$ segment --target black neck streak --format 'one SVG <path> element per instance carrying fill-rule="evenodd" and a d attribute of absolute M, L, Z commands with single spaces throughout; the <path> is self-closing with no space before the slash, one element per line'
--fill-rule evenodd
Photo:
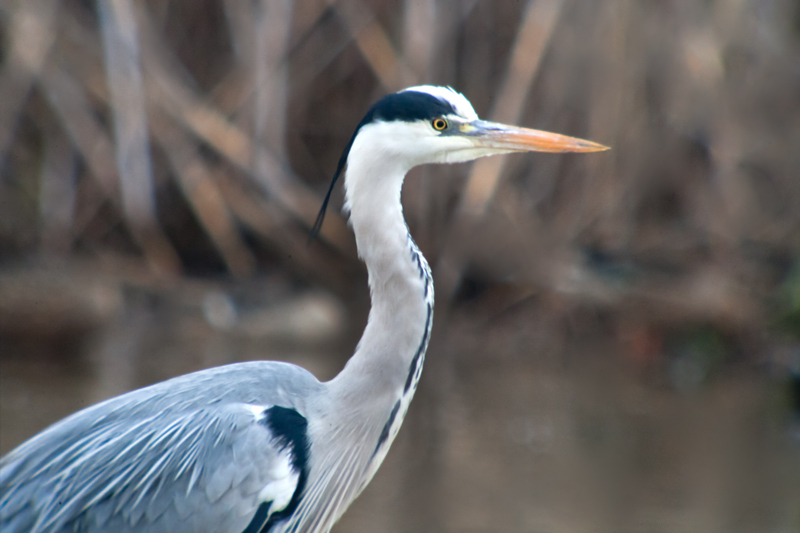
<path fill-rule="evenodd" d="M 399 413 L 405 397 L 413 393 L 421 376 L 425 353 L 428 345 L 432 326 L 433 302 L 433 290 L 432 277 L 429 266 L 409 232 L 408 241 L 411 261 L 417 268 L 417 272 L 424 285 L 423 297 L 426 305 L 426 317 L 421 340 L 412 359 L 401 397 L 396 401 L 379 437 L 373 456 L 374 457 L 389 438 L 398 416 L 404 417 L 405 412 Z M 404 403 L 407 410 L 410 400 Z"/>

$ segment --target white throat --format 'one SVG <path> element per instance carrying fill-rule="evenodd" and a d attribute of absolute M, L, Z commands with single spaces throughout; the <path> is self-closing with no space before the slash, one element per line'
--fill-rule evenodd
<path fill-rule="evenodd" d="M 344 480 L 346 496 L 340 501 L 348 502 L 357 496 L 375 474 L 398 432 L 414 394 L 420 377 L 433 320 L 433 285 L 429 267 L 410 235 L 403 216 L 401 198 L 403 180 L 413 164 L 393 156 L 379 144 L 357 137 L 351 148 L 348 166 L 344 178 L 346 203 L 360 256 L 367 265 L 371 298 L 371 307 L 366 327 L 354 354 L 339 374 L 328 383 L 329 398 L 336 406 L 335 411 L 343 415 L 337 422 L 337 430 L 348 445 L 343 448 L 329 445 L 315 451 L 341 466 L 352 460 L 360 464 L 353 469 L 361 473 Z"/>
<path fill-rule="evenodd" d="M 409 167 L 376 149 L 374 144 L 359 143 L 357 139 L 352 148 L 350 160 L 359 162 L 349 165 L 345 175 L 346 206 L 350 211 L 350 222 L 355 234 L 359 255 L 365 262 L 368 270 L 371 304 L 368 322 L 354 355 L 339 375 L 330 382 L 334 397 L 343 402 L 343 410 L 353 413 L 353 422 L 364 428 L 383 428 L 373 435 L 364 434 L 364 440 L 375 449 L 366 474 L 367 480 L 372 477 L 398 431 L 416 389 L 422 368 L 432 325 L 433 303 L 433 285 L 429 267 L 410 235 L 403 216 L 401 201 L 402 184 Z"/>
<path fill-rule="evenodd" d="M 357 139 L 352 148 L 350 160 L 359 164 L 349 164 L 345 176 L 346 207 L 350 212 L 350 223 L 354 231 L 359 255 L 367 265 L 372 304 L 367 325 L 356 352 L 343 373 L 352 369 L 369 378 L 375 390 L 382 389 L 393 398 L 407 394 L 406 384 L 413 358 L 422 358 L 418 353 L 423 337 L 426 345 L 431 319 L 428 309 L 433 307 L 433 287 L 429 267 L 410 235 L 403 216 L 401 201 L 402 184 L 410 167 L 376 148 L 374 144 L 360 143 Z"/>

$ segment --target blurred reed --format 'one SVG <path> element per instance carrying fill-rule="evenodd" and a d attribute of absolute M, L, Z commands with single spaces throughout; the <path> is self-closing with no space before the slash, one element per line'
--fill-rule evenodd
<path fill-rule="evenodd" d="M 441 265 L 441 294 L 452 299 L 468 272 L 482 272 L 487 280 L 513 278 L 523 293 L 554 286 L 580 297 L 604 292 L 605 274 L 615 269 L 636 274 L 612 292 L 672 306 L 675 314 L 738 321 L 757 319 L 764 292 L 796 258 L 800 246 L 799 135 L 797 6 L 791 2 L 628 3 L 542 0 L 516 4 L 468 1 L 214 2 L 184 3 L 16 1 L 2 1 L 4 49 L 0 83 L 0 151 L 3 203 L 0 256 L 5 261 L 40 253 L 103 255 L 120 251 L 168 277 L 195 270 L 193 248 L 213 249 L 213 262 L 235 276 L 252 276 L 258 257 L 292 256 L 314 280 L 336 287 L 348 284 L 319 272 L 321 262 L 355 262 L 354 247 L 341 217 L 331 216 L 323 231 L 324 245 L 299 248 L 341 150 L 363 111 L 379 95 L 416 83 L 450 84 L 466 94 L 486 117 L 592 138 L 615 147 L 607 158 L 490 158 L 474 164 L 465 187 L 451 179 L 411 180 L 404 198 L 410 222 L 435 266 Z M 661 287 L 645 267 L 678 271 L 682 282 Z M 715 279 L 716 293 L 698 303 L 696 285 Z M 54 190 L 66 205 L 54 208 Z M 464 169 L 434 170 L 452 176 Z"/>
<path fill-rule="evenodd" d="M 141 384 L 199 367 L 264 356 L 263 332 L 298 327 L 297 338 L 313 338 L 303 324 L 305 287 L 324 286 L 348 311 L 350 325 L 330 319 L 339 308 L 323 298 L 314 328 L 359 331 L 368 295 L 345 218 L 332 208 L 318 242 L 305 244 L 340 153 L 369 104 L 387 92 L 420 83 L 449 84 L 469 97 L 482 117 L 592 139 L 614 149 L 594 156 L 530 155 L 483 159 L 472 165 L 414 169 L 403 192 L 408 225 L 436 272 L 437 327 L 417 406 L 384 469 L 395 476 L 361 500 L 408 531 L 411 524 L 453 531 L 488 523 L 516 530 L 589 530 L 598 514 L 573 512 L 575 501 L 601 501 L 617 475 L 619 494 L 640 504 L 614 507 L 630 524 L 659 523 L 667 530 L 744 531 L 728 525 L 741 497 L 759 509 L 791 509 L 800 488 L 790 478 L 778 487 L 765 472 L 785 458 L 751 421 L 762 400 L 760 382 L 736 379 L 719 385 L 700 407 L 660 393 L 663 382 L 679 390 L 697 390 L 718 369 L 744 360 L 747 370 L 780 367 L 783 377 L 800 365 L 800 7 L 792 0 L 639 1 L 543 0 L 500 2 L 469 0 L 233 0 L 161 1 L 0 0 L 0 362 L 12 351 L 12 338 L 52 335 L 60 357 L 71 339 L 103 326 L 112 332 L 99 342 L 99 391 L 80 392 L 60 411 L 27 421 L 33 409 L 21 402 L 17 433 L 3 438 L 6 448 L 73 409 Z M 156 294 L 180 302 L 173 306 L 190 319 L 161 322 L 138 315 L 136 301 Z M 594 374 L 603 353 L 632 369 L 633 383 L 625 382 L 618 367 Z M 320 357 L 295 360 L 327 376 L 339 363 Z M 281 306 L 282 313 L 266 313 L 253 293 L 266 289 Z M 632 463 L 625 445 L 651 458 L 653 468 Z M 757 480 L 731 497 L 729 478 Z M 133 300 L 134 311 L 108 326 L 108 317 Z M 695 505 L 672 505 L 661 484 Z M 202 309 L 208 323 L 201 328 L 185 308 Z M 397 491 L 405 497 L 398 506 L 381 500 Z M 323 335 L 314 350 L 330 352 L 330 339 Z M 345 357 L 353 347 L 347 342 L 332 351 Z M 454 384 L 465 379 L 474 387 L 465 393 Z M 57 265 L 41 277 L 35 265 Z M 250 339 L 214 337 L 220 330 Z M 579 358 L 577 376 L 563 370 Z M 144 287 L 145 297 L 118 287 Z M 569 492 L 578 485 L 586 492 L 586 500 Z M 530 449 L 555 460 L 535 461 Z M 14 398 L 31 398 L 26 386 Z M 798 522 L 787 512 L 780 524 Z"/>

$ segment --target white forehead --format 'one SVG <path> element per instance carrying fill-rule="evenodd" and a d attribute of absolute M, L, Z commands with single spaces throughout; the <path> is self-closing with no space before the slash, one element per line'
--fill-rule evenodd
<path fill-rule="evenodd" d="M 478 117 L 473 107 L 467 98 L 460 93 L 449 87 L 426 85 L 421 85 L 407 88 L 399 92 L 411 91 L 427 93 L 441 100 L 447 101 L 456 110 L 457 114 L 464 118 L 477 121 Z"/>

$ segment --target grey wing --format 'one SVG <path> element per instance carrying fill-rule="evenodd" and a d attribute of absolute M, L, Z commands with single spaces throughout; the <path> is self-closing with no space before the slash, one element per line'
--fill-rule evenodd
<path fill-rule="evenodd" d="M 286 508 L 296 497 L 301 471 L 294 440 L 276 431 L 270 420 L 271 413 L 294 416 L 291 421 L 302 426 L 306 420 L 293 409 L 237 403 L 224 403 L 177 412 L 158 412 L 147 416 L 119 417 L 91 427 L 77 435 L 73 432 L 60 436 L 57 431 L 47 431 L 27 444 L 47 451 L 31 454 L 22 447 L 3 459 L 0 468 L 0 530 L 6 533 L 77 531 L 108 532 L 149 531 L 244 531 L 254 519 L 266 522 L 271 514 Z M 45 446 L 36 440 L 40 438 L 50 439 Z"/>

